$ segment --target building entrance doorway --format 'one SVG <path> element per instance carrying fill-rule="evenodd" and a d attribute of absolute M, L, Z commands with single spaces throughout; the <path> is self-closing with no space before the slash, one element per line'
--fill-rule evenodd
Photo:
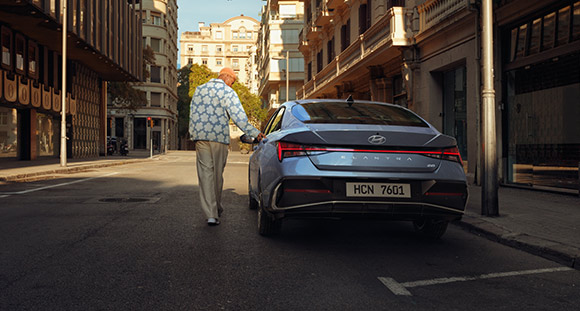
<path fill-rule="evenodd" d="M 466 67 L 462 66 L 443 73 L 443 133 L 455 137 L 457 141 L 459 151 L 464 163 L 464 167 L 467 167 L 467 125 L 466 82 Z"/>

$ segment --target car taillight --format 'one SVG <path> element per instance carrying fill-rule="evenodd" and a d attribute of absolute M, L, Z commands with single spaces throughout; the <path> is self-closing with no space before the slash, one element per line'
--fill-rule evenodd
<path fill-rule="evenodd" d="M 443 154 L 442 159 L 451 161 L 456 162 L 462 165 L 463 165 L 462 162 L 461 156 L 459 152 L 458 147 L 450 147 L 452 148 L 447 148 L 443 149 Z"/>
<path fill-rule="evenodd" d="M 279 161 L 283 161 L 281 160 L 285 158 L 300 156 L 304 156 L 307 155 L 306 152 L 307 150 L 311 150 L 312 148 L 297 144 L 285 142 L 279 141 L 281 142 L 277 142 L 277 149 L 278 157 Z"/>

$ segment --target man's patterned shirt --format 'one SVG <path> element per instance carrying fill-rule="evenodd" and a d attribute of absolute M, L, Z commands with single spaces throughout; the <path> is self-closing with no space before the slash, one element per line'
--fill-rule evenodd
<path fill-rule="evenodd" d="M 257 137 L 260 131 L 250 124 L 246 114 L 237 95 L 233 89 L 225 84 L 224 80 L 218 79 L 211 79 L 210 81 L 197 87 L 191 101 L 189 131 L 192 140 L 214 141 L 226 144 L 230 144 L 229 121 L 230 117 L 239 128 L 245 133 L 253 137 Z"/>

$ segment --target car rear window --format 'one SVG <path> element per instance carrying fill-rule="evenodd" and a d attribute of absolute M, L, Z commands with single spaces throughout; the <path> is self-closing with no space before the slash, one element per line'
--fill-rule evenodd
<path fill-rule="evenodd" d="M 350 106 L 345 102 L 320 102 L 316 103 L 305 103 L 294 106 L 292 110 L 293 115 L 301 121 L 305 123 L 325 123 L 348 124 L 366 124 L 387 125 L 406 126 L 429 127 L 424 121 L 408 110 L 389 105 L 373 103 L 354 103 Z"/>

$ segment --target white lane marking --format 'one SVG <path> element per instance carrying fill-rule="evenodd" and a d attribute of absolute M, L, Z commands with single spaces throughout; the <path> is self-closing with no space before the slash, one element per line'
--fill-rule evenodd
<path fill-rule="evenodd" d="M 25 194 L 29 193 L 43 190 L 53 188 L 74 184 L 91 180 L 110 176 L 115 175 L 120 173 L 117 172 L 114 172 L 103 175 L 94 177 L 92 177 L 78 180 L 64 183 L 46 186 L 37 188 L 31 189 L 15 192 L 7 192 L 1 193 L 0 198 L 3 198 L 12 195 L 16 195 Z"/>
<path fill-rule="evenodd" d="M 438 278 L 434 279 L 400 283 L 391 278 L 381 277 L 378 278 L 393 294 L 411 296 L 412 294 L 406 289 L 416 287 L 450 283 L 454 282 L 458 282 L 478 280 L 514 276 L 518 276 L 534 274 L 568 271 L 575 270 L 569 267 L 559 267 L 557 268 L 552 268 L 528 270 L 507 272 L 485 274 L 477 276 L 449 277 L 451 278 Z"/>
<path fill-rule="evenodd" d="M 378 279 L 392 292 L 396 295 L 407 296 L 412 296 L 412 294 L 401 284 L 395 281 L 393 278 L 379 277 Z"/>

